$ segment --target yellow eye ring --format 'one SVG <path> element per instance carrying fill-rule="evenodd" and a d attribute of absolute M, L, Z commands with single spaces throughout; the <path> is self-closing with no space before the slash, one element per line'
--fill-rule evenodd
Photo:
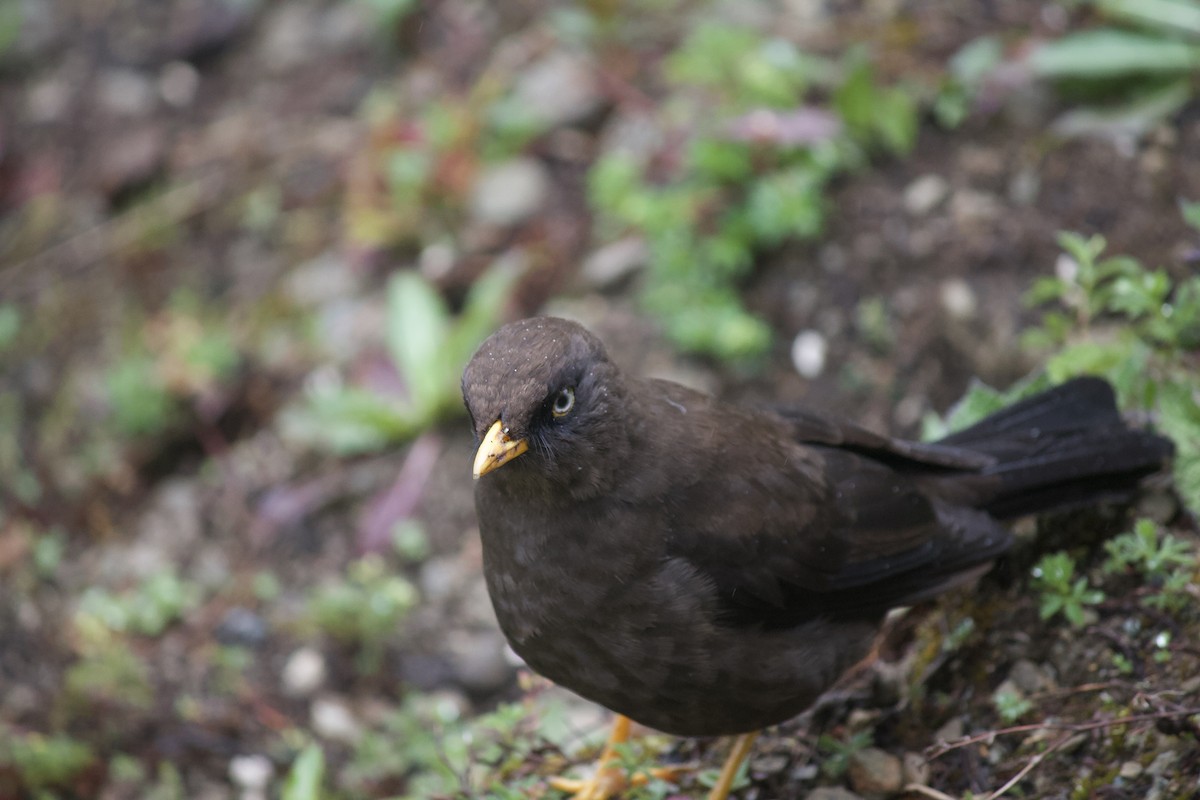
<path fill-rule="evenodd" d="M 560 390 L 555 397 L 551 407 L 551 412 L 554 417 L 559 418 L 565 416 L 573 409 L 575 402 L 575 394 L 573 388 L 567 387 Z"/>

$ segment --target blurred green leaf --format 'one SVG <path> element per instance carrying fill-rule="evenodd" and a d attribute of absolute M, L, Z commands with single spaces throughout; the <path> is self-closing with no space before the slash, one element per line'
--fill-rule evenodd
<path fill-rule="evenodd" d="M 417 9 L 418 5 L 417 0 L 359 0 L 374 13 L 378 22 L 382 27 L 394 29 L 411 13 Z"/>
<path fill-rule="evenodd" d="M 1118 139 L 1122 137 L 1140 138 L 1174 116 L 1189 102 L 1193 93 L 1190 78 L 1185 77 L 1162 86 L 1135 93 L 1132 97 L 1116 104 L 1100 108 L 1088 107 L 1073 109 L 1064 113 L 1054 121 L 1052 127 L 1055 133 L 1065 137 L 1096 136 Z"/>
<path fill-rule="evenodd" d="M 67 787 L 73 779 L 95 759 L 92 750 L 85 744 L 62 734 L 47 736 L 37 733 L 19 733 L 0 725 L 0 771 L 13 770 L 27 790 L 45 790 L 54 787 Z"/>
<path fill-rule="evenodd" d="M 1200 388 L 1195 380 L 1195 374 L 1186 372 L 1181 379 L 1164 383 L 1158 390 L 1159 428 L 1176 443 L 1177 450 L 1174 467 L 1176 488 L 1188 508 L 1193 510 L 1200 509 Z"/>
<path fill-rule="evenodd" d="M 14 304 L 6 303 L 0 303 L 0 353 L 10 348 L 15 341 L 21 327 L 21 316 L 19 310 Z"/>
<path fill-rule="evenodd" d="M 975 88 L 1003 59 L 1003 44 L 997 36 L 984 36 L 975 39 L 963 46 L 948 62 L 948 67 L 954 78 L 968 88 Z"/>
<path fill-rule="evenodd" d="M 1084 606 L 1097 604 L 1104 600 L 1104 592 L 1090 589 L 1086 577 L 1075 578 L 1076 563 L 1067 552 L 1057 552 L 1043 557 L 1033 569 L 1034 582 L 1041 593 L 1040 615 L 1042 619 L 1048 619 L 1059 613 L 1063 614 L 1073 626 L 1080 627 L 1085 621 Z"/>
<path fill-rule="evenodd" d="M 300 753 L 293 763 L 285 780 L 281 793 L 281 800 L 319 800 L 323 795 L 322 787 L 325 773 L 325 760 L 323 750 L 315 743 L 309 743 Z"/>
<path fill-rule="evenodd" d="M 1104 12 L 1110 16 L 1126 20 L 1140 26 L 1158 28 L 1168 31 L 1181 32 L 1195 36 L 1200 36 L 1200 4 L 1190 0 L 1097 0 L 1096 5 Z"/>
<path fill-rule="evenodd" d="M 764 244 L 774 245 L 789 237 L 808 238 L 818 234 L 824 221 L 822 192 L 823 182 L 812 170 L 802 167 L 794 167 L 764 177 L 750 185 L 747 207 L 747 214 L 754 233 Z"/>
<path fill-rule="evenodd" d="M 1026 397 L 1049 388 L 1052 382 L 1044 373 L 1036 373 L 1017 382 L 1002 392 L 976 379 L 972 380 L 966 392 L 949 410 L 943 419 L 929 414 L 923 421 L 922 439 L 935 440 L 966 428 L 987 416 Z"/>
<path fill-rule="evenodd" d="M 1045 368 L 1052 381 L 1058 383 L 1078 375 L 1087 374 L 1105 374 L 1117 367 L 1125 358 L 1124 352 L 1108 343 L 1093 341 L 1082 341 L 1062 348 L 1049 359 Z"/>
<path fill-rule="evenodd" d="M 419 414 L 435 409 L 446 384 L 448 369 L 453 369 L 455 365 L 449 365 L 440 357 L 450 320 L 445 303 L 435 288 L 416 272 L 403 270 L 392 277 L 387 286 L 387 317 L 386 344 Z"/>
<path fill-rule="evenodd" d="M 997 689 L 992 695 L 993 704 L 1002 721 L 1009 725 L 1013 724 L 1033 708 L 1033 703 L 1017 691 Z"/>
<path fill-rule="evenodd" d="M 1159 37 L 1116 29 L 1100 29 L 1075 33 L 1058 40 L 1042 44 L 1031 53 L 1029 64 L 1037 76 L 1050 79 L 1066 78 L 1104 80 L 1132 75 L 1177 74 L 1193 71 L 1200 66 L 1200 47 Z"/>
<path fill-rule="evenodd" d="M 176 420 L 179 408 L 175 398 L 162 386 L 153 362 L 147 355 L 128 355 L 109 369 L 105 377 L 110 411 L 114 424 L 121 433 L 131 436 L 151 435 L 163 431 Z"/>
<path fill-rule="evenodd" d="M 389 443 L 416 435 L 428 421 L 416 408 L 358 387 L 339 387 L 314 391 L 309 394 L 303 407 L 289 410 L 284 419 L 285 429 L 289 436 L 300 441 L 323 444 L 338 453 L 347 454 L 368 452 L 379 449 Z"/>
<path fill-rule="evenodd" d="M 25 11 L 22 3 L 10 0 L 0 3 L 0 59 L 2 59 L 11 46 L 17 42 L 24 24 L 24 17 Z"/>
<path fill-rule="evenodd" d="M 1179 202 L 1181 214 L 1186 224 L 1196 230 L 1200 231 L 1200 202 L 1191 201 L 1184 199 L 1180 199 Z"/>

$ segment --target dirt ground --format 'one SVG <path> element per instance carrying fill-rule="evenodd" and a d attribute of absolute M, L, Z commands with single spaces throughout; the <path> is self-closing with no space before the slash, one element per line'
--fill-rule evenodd
<path fill-rule="evenodd" d="M 372 145 L 370 94 L 467 86 L 484 62 L 540 63 L 562 49 L 542 22 L 543 4 L 424 3 L 390 36 L 382 36 L 366 2 L 194 0 L 55 3 L 25 0 L 26 28 L 0 57 L 0 299 L 21 311 L 22 335 L 0 365 L 0 797 L 24 792 L 10 741 L 18 734 L 63 734 L 88 745 L 92 758 L 46 797 L 272 797 L 306 736 L 325 744 L 331 771 L 356 762 L 365 735 L 415 693 L 447 698 L 468 716 L 524 695 L 483 591 L 469 477 L 472 437 L 459 419 L 378 454 L 342 458 L 300 443 L 285 430 L 284 412 L 329 375 L 370 377 L 381 359 L 384 281 L 395 269 L 420 268 L 456 303 L 484 263 L 516 252 L 537 254 L 507 313 L 514 317 L 544 309 L 589 323 L 629 368 L 675 378 L 750 404 L 814 404 L 881 430 L 917 436 L 926 413 L 944 411 L 975 378 L 1004 387 L 1037 365 L 1018 337 L 1037 315 L 1020 300 L 1034 278 L 1054 272 L 1060 230 L 1104 234 L 1112 248 L 1182 276 L 1193 273 L 1197 234 L 1179 219 L 1179 199 L 1200 199 L 1200 107 L 1195 103 L 1140 141 L 1057 140 L 1045 132 L 1062 106 L 1039 89 L 1005 100 L 950 132 L 925 119 L 914 151 L 837 180 L 825 236 L 763 254 L 744 295 L 777 335 L 766 365 L 749 370 L 676 355 L 634 300 L 637 277 L 599 286 L 579 268 L 603 243 L 591 240 L 583 176 L 611 129 L 629 114 L 637 67 L 599 62 L 594 112 L 529 146 L 552 180 L 540 210 L 506 233 L 465 228 L 461 256 L 440 271 L 410 245 L 372 251 L 346 234 L 357 165 Z M 1196 797 L 1200 758 L 1195 721 L 1155 726 L 1174 709 L 1200 706 L 1198 623 L 1159 619 L 1138 604 L 1138 586 L 1108 598 L 1082 630 L 1041 621 L 1024 577 L 1040 553 L 1075 542 L 1091 543 L 1080 563 L 1099 564 L 1101 538 L 1130 527 L 1121 508 L 1022 524 L 1022 546 L 974 592 L 897 621 L 876 667 L 849 679 L 826 705 L 760 740 L 742 798 L 804 798 L 847 780 L 821 767 L 839 756 L 820 737 L 846 742 L 866 730 L 875 748 L 917 763 L 934 743 L 1003 728 L 992 694 L 1009 681 L 1038 703 L 1037 715 L 1069 727 L 1018 732 L 951 749 L 905 777 L 956 798 L 997 789 L 1039 753 L 1048 753 L 1018 785 L 1025 798 Z M 854 41 L 873 41 L 882 68 L 908 75 L 937 74 L 961 45 L 986 32 L 1017 39 L 1054 33 L 1062 21 L 1037 3 L 827 3 L 817 22 L 782 24 L 820 52 Z M 184 416 L 154 433 L 98 438 L 87 422 L 104 414 L 111 369 L 135 343 L 152 354 L 189 330 L 177 309 L 182 288 L 242 354 L 220 381 L 189 375 Z M 362 669 L 361 650 L 310 624 L 309 594 L 343 576 L 352 561 L 385 548 L 396 520 L 414 520 L 428 542 L 417 556 L 388 563 L 417 589 L 422 600 L 383 645 L 377 669 Z M 72 623 L 89 588 L 123 591 L 169 568 L 200 588 L 203 596 L 161 632 L 126 637 L 142 677 L 80 675 L 91 645 Z M 338 779 L 339 796 L 406 796 L 418 767 L 400 765 L 381 778 Z M 819 375 L 802 378 L 792 362 L 793 337 L 815 331 L 829 346 Z M 1194 542 L 1197 532 L 1160 483 L 1140 502 Z M 682 741 L 673 756 L 719 764 L 719 744 Z M 1170 660 L 1136 659 L 1158 629 L 1173 631 Z M 62 543 L 51 567 L 39 566 L 41 539 Z M 570 703 L 578 725 L 596 727 L 597 717 Z M 1112 666 L 1114 652 L 1136 662 L 1132 676 Z M 1118 727 L 1111 720 L 1133 709 L 1143 717 Z M 243 772 L 266 764 L 269 781 Z M 671 797 L 703 796 L 692 784 Z M 651 46 L 671 38 L 655 28 Z"/>

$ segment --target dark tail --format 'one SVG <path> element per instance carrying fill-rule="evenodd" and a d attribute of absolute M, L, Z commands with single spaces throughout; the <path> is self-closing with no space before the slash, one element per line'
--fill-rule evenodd
<path fill-rule="evenodd" d="M 1175 452 L 1170 439 L 1128 426 L 1119 414 L 1111 385 L 1098 377 L 1077 378 L 1000 411 L 938 442 L 990 455 L 997 463 L 983 469 L 974 505 L 1000 518 L 1128 497 L 1141 478 L 1162 468 Z"/>

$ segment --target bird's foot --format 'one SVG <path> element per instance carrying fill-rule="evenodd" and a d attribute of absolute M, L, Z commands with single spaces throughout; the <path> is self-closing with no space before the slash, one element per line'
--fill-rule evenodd
<path fill-rule="evenodd" d="M 674 783 L 690 769 L 686 767 L 661 767 L 628 775 L 620 767 L 600 766 L 591 778 L 584 780 L 559 777 L 553 778 L 548 782 L 552 788 L 571 794 L 573 800 L 606 800 L 618 796 L 629 789 L 646 785 L 652 780 L 659 780 Z"/>

